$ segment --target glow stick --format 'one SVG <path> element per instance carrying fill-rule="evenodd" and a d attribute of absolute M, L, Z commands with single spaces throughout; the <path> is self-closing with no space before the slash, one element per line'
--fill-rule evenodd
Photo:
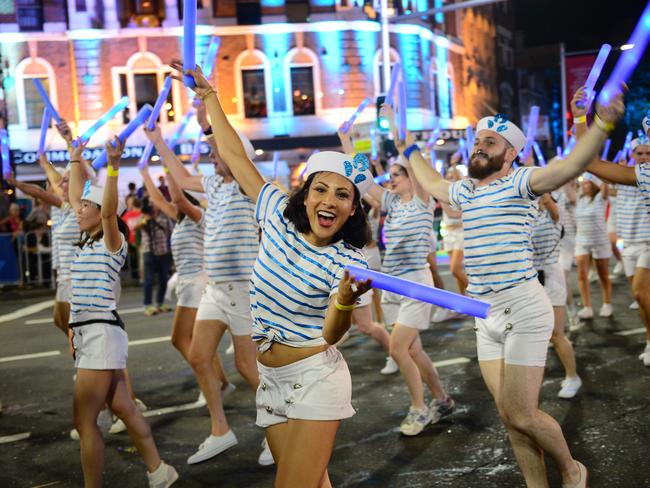
<path fill-rule="evenodd" d="M 626 136 L 623 148 L 622 149 L 622 154 L 626 159 L 628 158 L 629 150 L 630 148 L 633 135 L 633 131 L 629 131 Z"/>
<path fill-rule="evenodd" d="M 108 122 L 116 115 L 123 110 L 128 107 L 130 101 L 128 97 L 124 96 L 107 112 L 99 118 L 95 124 L 88 129 L 80 136 L 79 141 L 82 143 L 87 143 L 95 132 Z M 77 147 L 78 143 L 76 139 L 72 144 L 73 147 Z"/>
<path fill-rule="evenodd" d="M 381 184 L 389 181 L 390 179 L 390 174 L 391 173 L 387 172 L 374 178 L 374 182 L 379 185 L 381 185 Z"/>
<path fill-rule="evenodd" d="M 426 144 L 426 147 L 429 148 L 433 147 L 438 138 L 439 132 L 440 134 L 440 130 L 441 129 L 437 128 L 432 131 L 432 132 L 429 139 Z"/>
<path fill-rule="evenodd" d="M 605 64 L 608 56 L 611 50 L 611 45 L 607 44 L 603 44 L 600 49 L 599 53 L 592 67 L 585 84 L 588 96 L 586 107 L 588 109 L 593 101 L 595 94 L 594 88 Z M 580 105 L 578 106 L 581 108 L 585 108 Z"/>
<path fill-rule="evenodd" d="M 571 151 L 575 145 L 576 143 L 576 138 L 573 136 L 572 135 L 563 152 L 563 156 L 567 156 Z"/>
<path fill-rule="evenodd" d="M 603 150 L 601 154 L 601 160 L 607 160 L 608 155 L 611 143 L 611 139 L 609 138 L 608 138 L 605 143 Z"/>
<path fill-rule="evenodd" d="M 533 148 L 538 160 L 540 166 L 546 166 L 547 164 L 545 158 L 537 141 L 533 141 Z"/>
<path fill-rule="evenodd" d="M 639 138 L 644 136 L 644 135 L 643 131 L 639 129 L 637 132 L 637 137 L 639 137 Z"/>
<path fill-rule="evenodd" d="M 160 112 L 164 104 L 166 103 L 168 96 L 172 83 L 172 78 L 167 77 L 164 82 L 163 87 L 155 103 L 150 117 L 148 121 L 146 126 L 147 130 L 153 130 L 154 128 Z"/>
<path fill-rule="evenodd" d="M 373 287 L 388 291 L 417 300 L 426 302 L 464 314 L 482 318 L 486 318 L 490 307 L 489 303 L 467 297 L 462 295 L 386 274 L 354 266 L 348 266 L 347 269 L 351 276 L 359 280 L 371 279 Z"/>
<path fill-rule="evenodd" d="M 186 113 L 179 126 L 176 132 L 169 141 L 168 145 L 172 151 L 173 151 L 184 132 L 186 127 L 194 113 L 195 112 L 191 111 Z"/>
<path fill-rule="evenodd" d="M 151 155 L 154 145 L 151 141 L 148 141 L 145 147 L 142 155 L 139 160 L 137 164 L 138 169 L 142 170 L 147 165 Z"/>
<path fill-rule="evenodd" d="M 562 155 L 562 150 L 561 146 L 556 146 L 556 157 L 561 157 Z"/>
<path fill-rule="evenodd" d="M 349 119 L 345 122 L 343 124 L 341 129 L 343 133 L 347 133 L 350 129 L 354 123 L 356 119 L 363 111 L 367 107 L 370 102 L 370 98 L 365 98 L 358 107 Z"/>
<path fill-rule="evenodd" d="M 192 164 L 193 163 L 194 163 L 199 159 L 200 155 L 201 137 L 203 133 L 202 129 L 199 126 L 199 130 L 196 136 L 196 140 L 194 144 L 190 160 Z"/>
<path fill-rule="evenodd" d="M 278 167 L 280 159 L 279 151 L 274 151 L 273 156 L 273 163 L 272 180 L 276 180 L 278 171 Z"/>
<path fill-rule="evenodd" d="M 398 131 L 400 139 L 404 141 L 407 129 L 407 104 L 406 83 L 405 74 L 400 65 L 401 76 L 401 80 L 398 87 L 399 90 L 398 95 L 398 101 L 399 105 L 398 118 L 399 121 L 398 126 Z"/>
<path fill-rule="evenodd" d="M 50 124 L 51 116 L 49 110 L 46 105 L 44 109 L 42 119 L 38 151 L 39 154 L 44 153 L 45 149 L 45 145 L 47 133 Z"/>
<path fill-rule="evenodd" d="M 41 83 L 40 79 L 36 78 L 31 78 L 34 84 L 41 97 L 41 98 L 45 105 L 49 110 L 52 117 L 59 124 L 61 123 L 62 119 L 53 105 L 50 99 L 48 94 Z"/>
<path fill-rule="evenodd" d="M 183 70 L 195 69 L 196 65 L 195 49 L 196 41 L 197 2 L 196 0 L 183 0 L 183 7 Z M 184 75 L 184 83 L 187 87 L 192 88 L 196 86 L 194 79 L 191 75 Z"/>
<path fill-rule="evenodd" d="M 219 49 L 220 45 L 220 37 L 212 37 L 209 44 L 204 60 L 202 68 L 205 77 L 209 80 L 213 70 L 216 64 L 217 53 Z"/>
<path fill-rule="evenodd" d="M 371 153 L 371 160 L 373 161 L 377 159 L 378 153 L 377 148 L 376 133 L 376 129 L 373 127 L 371 127 L 370 130 Z"/>
<path fill-rule="evenodd" d="M 463 164 L 467 165 L 469 160 L 467 148 L 467 144 L 465 139 L 463 138 L 462 137 L 459 141 L 459 146 L 460 146 L 459 150 L 460 154 L 461 155 L 463 160 Z"/>
<path fill-rule="evenodd" d="M 608 104 L 611 99 L 621 93 L 622 84 L 628 80 L 639 62 L 645 50 L 650 39 L 650 0 L 646 6 L 634 30 L 626 44 L 630 44 L 635 47 L 622 52 L 609 78 L 600 93 L 598 99 L 601 104 Z"/>
<path fill-rule="evenodd" d="M 120 141 L 123 144 L 137 128 L 144 124 L 151 114 L 152 108 L 150 104 L 145 104 L 138 112 L 135 116 L 117 137 Z M 98 169 L 104 166 L 107 162 L 107 153 L 105 148 L 93 162 L 92 165 L 94 169 Z"/>
<path fill-rule="evenodd" d="M 522 152 L 522 160 L 525 161 L 530 155 L 535 138 L 539 117 L 539 106 L 533 105 L 530 110 L 528 119 L 528 123 L 526 139 L 526 144 Z"/>
<path fill-rule="evenodd" d="M 397 88 L 400 69 L 400 63 L 396 63 L 393 67 L 393 72 L 392 70 L 390 84 L 388 88 L 384 102 L 385 106 L 386 105 L 392 106 L 393 104 L 394 93 Z"/>
<path fill-rule="evenodd" d="M 620 149 L 616 154 L 612 162 L 616 163 L 618 164 L 620 157 L 621 159 L 622 152 Z"/>
<path fill-rule="evenodd" d="M 473 148 L 475 139 L 475 137 L 473 128 L 470 124 L 466 129 L 466 137 L 468 148 Z"/>
<path fill-rule="evenodd" d="M 5 179 L 11 176 L 11 169 L 10 152 L 8 131 L 5 129 L 0 129 L 0 157 L 2 164 L 2 174 Z"/>

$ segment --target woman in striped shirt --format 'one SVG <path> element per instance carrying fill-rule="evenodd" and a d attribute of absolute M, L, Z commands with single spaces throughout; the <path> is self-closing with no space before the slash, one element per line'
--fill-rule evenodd
<path fill-rule="evenodd" d="M 226 118 L 215 92 L 198 68 L 188 71 L 196 81 L 196 91 L 206 104 L 221 156 L 246 194 L 256 203 L 255 215 L 262 230 L 260 249 L 253 271 L 251 291 L 251 307 L 253 315 L 253 339 L 257 342 L 260 385 L 257 392 L 258 424 L 266 429 L 266 435 L 277 464 L 276 488 L 300 488 L 331 487 L 327 467 L 340 421 L 355 414 L 350 403 L 351 378 L 343 357 L 333 346 L 350 327 L 352 311 L 358 298 L 370 289 L 370 282 L 357 282 L 344 270 L 348 264 L 366 265 L 360 249 L 368 240 L 369 228 L 359 197 L 372 179 L 367 159 L 326 151 L 312 155 L 307 164 L 307 182 L 289 197 L 274 185 L 265 182 L 247 155 L 237 134 Z"/>
<path fill-rule="evenodd" d="M 77 371 L 74 389 L 73 413 L 75 426 L 80 436 L 81 458 L 86 488 L 102 486 L 102 473 L 104 466 L 104 441 L 96 423 L 99 412 L 107 405 L 127 426 L 129 433 L 147 468 L 149 487 L 164 488 L 171 486 L 178 477 L 174 468 L 162 462 L 148 424 L 129 393 L 125 374 L 128 340 L 124 325 L 117 312 L 117 304 L 121 290 L 120 271 L 126 261 L 128 228 L 118 216 L 117 178 L 123 144 L 116 138 L 105 145 L 108 156 L 108 171 L 104 190 L 85 181 L 80 166 L 82 144 L 70 149 L 72 163 L 69 192 L 70 201 L 77 210 L 77 217 L 82 234 L 76 259 L 71 268 L 72 284 L 71 317 L 72 341 L 75 352 L 75 364 Z"/>

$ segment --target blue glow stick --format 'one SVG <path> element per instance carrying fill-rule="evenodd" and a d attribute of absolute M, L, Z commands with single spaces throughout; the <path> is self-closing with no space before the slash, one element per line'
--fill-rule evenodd
<path fill-rule="evenodd" d="M 196 162 L 199 158 L 200 157 L 201 137 L 203 133 L 202 129 L 199 126 L 199 129 L 197 133 L 195 142 L 193 148 L 190 160 L 192 164 Z"/>
<path fill-rule="evenodd" d="M 51 116 L 49 110 L 46 105 L 44 109 L 42 119 L 40 135 L 39 143 L 38 148 L 38 153 L 40 154 L 44 153 L 45 149 L 45 145 L 47 133 L 50 124 Z"/>
<path fill-rule="evenodd" d="M 167 77 L 164 82 L 163 87 L 155 103 L 150 117 L 146 125 L 147 130 L 153 130 L 154 128 L 160 112 L 163 106 L 167 102 L 168 95 L 172 85 L 172 78 Z"/>
<path fill-rule="evenodd" d="M 466 129 L 466 137 L 468 148 L 473 148 L 475 139 L 475 136 L 473 128 L 470 124 Z"/>
<path fill-rule="evenodd" d="M 437 128 L 432 131 L 432 132 L 429 139 L 426 144 L 426 147 L 429 148 L 433 147 L 433 146 L 437 140 L 441 130 Z"/>
<path fill-rule="evenodd" d="M 376 160 L 378 155 L 377 147 L 376 134 L 376 129 L 373 127 L 371 127 L 370 130 L 371 153 L 371 160 Z"/>
<path fill-rule="evenodd" d="M 396 63 L 393 67 L 393 72 L 392 70 L 390 84 L 387 91 L 384 103 L 386 105 L 392 106 L 393 104 L 394 93 L 397 88 L 400 70 L 400 63 Z"/>
<path fill-rule="evenodd" d="M 183 68 L 184 70 L 195 69 L 196 65 L 195 47 L 196 43 L 197 0 L 184 0 L 183 3 Z M 184 84 L 188 87 L 193 89 L 196 85 L 194 79 L 191 75 L 184 75 Z"/>
<path fill-rule="evenodd" d="M 556 157 L 561 157 L 562 155 L 562 150 L 561 146 L 556 146 Z"/>
<path fill-rule="evenodd" d="M 280 159 L 279 151 L 274 151 L 273 156 L 273 163 L 272 180 L 276 180 L 278 171 L 278 167 Z"/>
<path fill-rule="evenodd" d="M 370 102 L 370 98 L 365 98 L 358 107 L 349 119 L 343 124 L 341 129 L 343 133 L 347 133 L 350 129 L 354 123 L 356 119 L 363 111 L 367 107 Z"/>
<path fill-rule="evenodd" d="M 547 164 L 545 158 L 537 141 L 533 141 L 533 148 L 538 160 L 540 166 L 546 166 Z"/>
<path fill-rule="evenodd" d="M 138 112 L 135 116 L 117 137 L 120 141 L 123 144 L 137 128 L 144 124 L 151 114 L 152 108 L 150 104 L 145 104 Z M 107 162 L 107 153 L 105 148 L 93 162 L 92 165 L 96 170 L 104 166 Z"/>
<path fill-rule="evenodd" d="M 627 81 L 640 61 L 650 39 L 650 0 L 646 6 L 634 30 L 626 44 L 630 44 L 634 46 L 621 54 L 609 78 L 600 93 L 598 99 L 601 104 L 607 104 L 614 97 L 621 93 L 622 83 Z"/>
<path fill-rule="evenodd" d="M 372 279 L 372 287 L 391 292 L 417 300 L 429 303 L 461 313 L 481 318 L 486 318 L 490 307 L 489 303 L 474 299 L 469 297 L 390 275 L 354 266 L 347 266 L 348 273 L 358 280 Z"/>
<path fill-rule="evenodd" d="M 563 152 L 563 156 L 567 156 L 572 150 L 576 143 L 576 139 L 575 136 L 571 136 L 568 143 Z"/>
<path fill-rule="evenodd" d="M 381 185 L 381 184 L 389 181 L 390 179 L 390 174 L 391 173 L 387 172 L 374 178 L 374 182 L 379 185 Z"/>
<path fill-rule="evenodd" d="M 603 150 L 601 154 L 601 160 L 607 160 L 608 155 L 611 144 L 611 140 L 612 139 L 608 138 L 605 143 Z"/>
<path fill-rule="evenodd" d="M 124 95 L 112 108 L 99 118 L 95 124 L 88 129 L 80 136 L 79 141 L 82 143 L 87 143 L 94 134 L 98 130 L 120 112 L 128 107 L 130 101 L 128 97 Z M 77 147 L 78 143 L 76 139 L 72 144 L 73 147 Z"/>
<path fill-rule="evenodd" d="M 612 162 L 619 164 L 618 163 L 619 159 L 621 158 L 622 152 L 620 149 L 616 154 Z"/>
<path fill-rule="evenodd" d="M 467 165 L 469 160 L 469 158 L 467 148 L 467 143 L 464 137 L 459 140 L 460 151 L 460 155 L 461 155 L 463 160 L 463 164 Z"/>
<path fill-rule="evenodd" d="M 193 111 L 188 111 L 185 115 L 175 133 L 169 141 L 168 145 L 172 152 L 185 131 L 186 127 L 194 113 Z"/>
<path fill-rule="evenodd" d="M 217 55 L 220 45 L 220 37 L 212 37 L 209 44 L 204 60 L 202 68 L 205 76 L 208 81 L 216 64 Z"/>
<path fill-rule="evenodd" d="M 622 149 L 622 155 L 627 159 L 628 157 L 632 139 L 633 137 L 633 132 L 629 131 L 626 136 L 623 148 Z"/>
<path fill-rule="evenodd" d="M 2 164 L 2 174 L 5 179 L 11 176 L 11 163 L 10 156 L 9 137 L 7 129 L 0 129 L 0 157 Z"/>
<path fill-rule="evenodd" d="M 645 136 L 644 135 L 643 131 L 639 129 L 637 132 L 637 137 L 641 138 L 641 137 Z"/>
<path fill-rule="evenodd" d="M 148 163 L 150 159 L 150 157 L 154 147 L 154 144 L 150 141 L 148 141 L 140 158 L 137 164 L 138 169 L 143 170 Z"/>
<path fill-rule="evenodd" d="M 405 73 L 400 65 L 401 76 L 401 80 L 398 86 L 398 101 L 399 105 L 398 118 L 399 122 L 398 129 L 398 133 L 401 140 L 405 139 L 407 128 L 407 109 L 408 111 L 407 103 L 406 82 Z"/>
<path fill-rule="evenodd" d="M 585 86 L 588 95 L 588 99 L 586 107 L 588 109 L 593 101 L 595 94 L 594 88 L 599 77 L 602 71 L 611 50 L 611 45 L 607 44 L 603 44 L 600 49 L 599 53 L 593 65 L 586 81 Z M 580 108 L 584 108 L 580 104 Z"/>
<path fill-rule="evenodd" d="M 50 99 L 48 94 L 41 83 L 40 79 L 36 78 L 31 78 L 44 103 L 50 112 L 51 116 L 56 120 L 57 124 L 60 124 L 62 120 L 59 114 L 53 105 Z"/>
<path fill-rule="evenodd" d="M 535 139 L 539 117 L 539 106 L 533 105 L 530 110 L 528 120 L 528 125 L 526 139 L 526 144 L 523 150 L 521 157 L 524 162 L 530 155 L 531 151 L 533 148 L 533 143 Z"/>

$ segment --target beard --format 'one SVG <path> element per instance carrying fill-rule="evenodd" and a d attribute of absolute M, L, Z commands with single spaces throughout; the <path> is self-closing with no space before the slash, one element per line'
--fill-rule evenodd
<path fill-rule="evenodd" d="M 502 153 L 491 157 L 482 152 L 477 152 L 471 155 L 468 171 L 470 177 L 480 180 L 484 179 L 501 170 L 505 163 L 505 159 L 506 149 Z M 482 164 L 484 160 L 488 162 L 486 164 Z"/>

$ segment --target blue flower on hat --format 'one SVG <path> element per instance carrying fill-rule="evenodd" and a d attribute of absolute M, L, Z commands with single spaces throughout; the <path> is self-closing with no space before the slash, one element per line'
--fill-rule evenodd
<path fill-rule="evenodd" d="M 344 161 L 344 170 L 347 178 L 352 178 L 354 171 L 359 173 L 351 180 L 356 184 L 357 184 L 367 179 L 363 173 L 369 169 L 370 165 L 368 158 L 363 154 L 356 154 L 353 158 L 353 162 L 347 161 L 349 160 Z"/>
<path fill-rule="evenodd" d="M 508 129 L 506 124 L 508 121 L 507 117 L 503 114 L 497 114 L 490 120 L 488 120 L 487 125 L 490 130 L 497 124 L 496 132 L 502 132 Z"/>

